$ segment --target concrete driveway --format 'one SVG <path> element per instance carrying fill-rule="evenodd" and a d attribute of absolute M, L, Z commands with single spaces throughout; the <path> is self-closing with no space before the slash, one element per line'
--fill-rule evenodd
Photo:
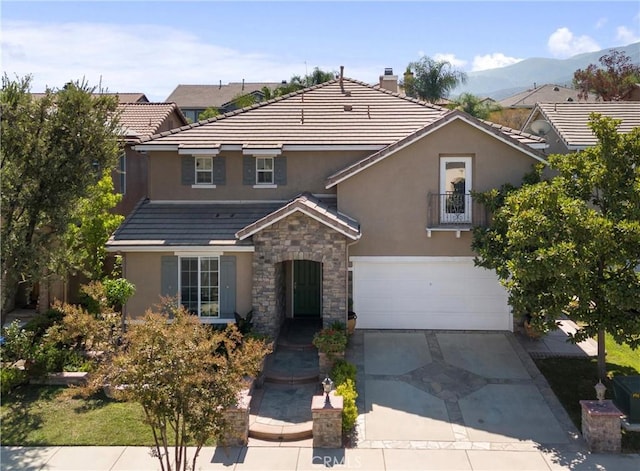
<path fill-rule="evenodd" d="M 584 449 L 584 443 L 575 427 L 529 356 L 511 332 L 405 331 L 357 330 L 352 339 L 348 359 L 358 366 L 359 419 L 357 429 L 357 446 L 361 448 L 519 450 L 575 451 Z"/>

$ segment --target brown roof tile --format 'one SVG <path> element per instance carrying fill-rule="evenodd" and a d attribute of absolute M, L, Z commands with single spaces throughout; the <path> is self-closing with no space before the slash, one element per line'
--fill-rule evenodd
<path fill-rule="evenodd" d="M 127 103 L 118 105 L 119 118 L 119 122 L 124 131 L 125 139 L 135 142 L 148 137 L 156 133 L 167 118 L 174 112 L 178 120 L 175 123 L 175 127 L 184 126 L 187 122 L 183 115 L 175 103 Z"/>
<path fill-rule="evenodd" d="M 547 84 L 533 89 L 529 89 L 499 101 L 499 105 L 504 108 L 533 108 L 536 103 L 549 103 L 582 102 L 596 102 L 595 96 L 591 96 L 584 100 L 578 100 L 578 90 L 561 86 L 551 84 Z"/>
<path fill-rule="evenodd" d="M 211 107 L 219 107 L 231 101 L 239 95 L 246 94 L 256 91 L 262 90 L 265 86 L 271 89 L 281 86 L 281 82 L 269 82 L 251 83 L 233 82 L 225 85 L 189 85 L 181 84 L 176 87 L 166 100 L 168 102 L 174 102 L 181 108 L 190 108 L 205 109 Z"/>

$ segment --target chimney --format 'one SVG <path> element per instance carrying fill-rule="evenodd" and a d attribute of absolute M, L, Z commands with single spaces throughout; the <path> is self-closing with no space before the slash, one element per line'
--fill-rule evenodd
<path fill-rule="evenodd" d="M 385 68 L 384 75 L 380 75 L 380 88 L 386 89 L 397 94 L 398 90 L 398 77 L 393 74 L 393 68 Z"/>

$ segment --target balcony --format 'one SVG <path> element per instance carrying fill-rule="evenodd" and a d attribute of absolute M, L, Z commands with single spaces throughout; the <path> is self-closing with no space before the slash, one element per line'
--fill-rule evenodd
<path fill-rule="evenodd" d="M 484 205 L 474 199 L 471 194 L 466 194 L 455 192 L 448 192 L 443 194 L 437 194 L 429 193 L 427 197 L 428 210 L 427 211 L 427 233 L 430 238 L 432 231 L 449 231 L 456 232 L 456 235 L 459 239 L 461 231 L 470 231 L 473 226 L 485 226 L 489 221 L 489 215 Z"/>

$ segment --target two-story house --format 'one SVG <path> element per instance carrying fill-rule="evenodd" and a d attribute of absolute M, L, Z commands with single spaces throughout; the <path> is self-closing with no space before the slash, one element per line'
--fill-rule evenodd
<path fill-rule="evenodd" d="M 497 187 L 508 181 L 516 185 L 533 164 L 544 161 L 540 150 L 546 145 L 540 137 L 481 121 L 466 114 L 418 101 L 376 86 L 341 77 L 297 93 L 153 136 L 134 147 L 148 155 L 149 197 L 137 207 L 110 239 L 107 249 L 124 255 L 124 275 L 138 287 L 124 310 L 130 319 L 139 317 L 164 296 L 173 297 L 204 322 L 222 324 L 233 320 L 235 311 L 243 315 L 252 310 L 255 329 L 275 336 L 285 318 L 320 317 L 326 325 L 335 320 L 346 321 L 350 297 L 358 317 L 358 328 L 512 329 L 513 323 L 505 292 L 493 272 L 474 267 L 470 228 L 485 221 L 485 211 L 475 203 L 470 193 Z"/>

